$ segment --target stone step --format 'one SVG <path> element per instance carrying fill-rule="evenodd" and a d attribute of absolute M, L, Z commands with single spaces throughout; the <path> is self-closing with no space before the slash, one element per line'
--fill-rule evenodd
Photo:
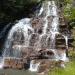
<path fill-rule="evenodd" d="M 62 42 L 60 41 L 65 40 L 65 38 L 61 36 L 62 37 L 56 37 L 56 41 L 59 41 Z M 74 41 L 73 37 L 68 37 L 68 41 Z"/>
<path fill-rule="evenodd" d="M 59 18 L 59 23 L 65 23 L 65 20 L 63 18 Z"/>
<path fill-rule="evenodd" d="M 66 47 L 56 47 L 56 49 L 66 49 Z"/>
<path fill-rule="evenodd" d="M 62 42 L 66 39 L 62 38 L 56 38 L 56 41 L 60 41 Z M 75 40 L 71 37 L 69 37 L 68 40 L 69 42 L 73 42 Z"/>
<path fill-rule="evenodd" d="M 61 47 L 66 46 L 66 44 L 56 44 L 56 47 Z M 68 43 L 68 47 L 73 47 L 72 43 Z"/>
<path fill-rule="evenodd" d="M 65 43 L 64 45 L 55 45 L 58 47 L 65 47 Z"/>
<path fill-rule="evenodd" d="M 59 20 L 64 18 L 63 17 L 63 16 L 59 16 Z"/>
<path fill-rule="evenodd" d="M 65 41 L 61 42 L 58 42 L 57 40 L 56 45 L 61 45 L 65 44 Z M 69 45 L 73 43 L 72 42 L 68 42 Z"/>
<path fill-rule="evenodd" d="M 66 46 L 64 45 L 56 45 L 56 49 L 66 49 Z M 68 44 L 68 48 L 72 48 L 74 46 L 72 44 Z"/>
<path fill-rule="evenodd" d="M 65 47 L 56 47 L 57 50 L 65 50 L 67 48 Z"/>
<path fill-rule="evenodd" d="M 66 32 L 64 31 L 68 32 L 69 31 L 68 28 L 62 28 L 58 30 L 60 31 L 58 32 Z"/>
<path fill-rule="evenodd" d="M 59 27 L 62 28 L 67 28 L 67 24 L 66 26 L 63 22 L 63 24 L 60 24 Z"/>
<path fill-rule="evenodd" d="M 58 45 L 62 44 L 60 45 L 65 44 L 64 40 L 63 42 L 59 41 L 55 41 L 57 42 L 54 44 Z"/>
<path fill-rule="evenodd" d="M 5 58 L 4 63 L 4 68 L 8 68 L 17 69 L 23 69 L 24 63 L 22 60 L 22 59 L 13 58 L 9 57 L 11 58 Z"/>
<path fill-rule="evenodd" d="M 68 26 L 64 23 L 60 23 L 59 27 L 60 26 Z"/>
<path fill-rule="evenodd" d="M 66 50 L 66 47 L 56 47 L 57 50 Z M 73 49 L 73 47 L 68 47 L 68 49 Z"/>

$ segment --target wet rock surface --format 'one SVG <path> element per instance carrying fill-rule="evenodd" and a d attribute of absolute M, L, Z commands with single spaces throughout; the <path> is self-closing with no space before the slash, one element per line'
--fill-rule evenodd
<path fill-rule="evenodd" d="M 43 45 L 43 41 L 45 41 L 47 37 L 47 35 L 42 37 L 42 39 L 45 39 L 41 41 L 42 45 L 41 48 L 42 46 L 41 50 L 39 47 L 38 49 L 34 47 L 36 47 L 36 44 L 35 44 L 39 39 L 38 35 L 42 34 L 43 25 L 44 21 L 42 18 L 34 18 L 32 21 L 32 26 L 34 29 L 34 34 L 32 34 L 29 45 L 31 46 L 29 47 L 25 47 L 23 43 L 21 43 L 25 40 L 18 39 L 20 40 L 16 39 L 19 40 L 15 42 L 15 40 L 13 41 L 12 50 L 17 51 L 15 50 L 19 50 L 21 53 L 20 58 L 16 58 L 8 57 L 10 58 L 5 58 L 4 64 L 4 68 L 20 69 L 27 69 L 25 70 L 29 69 L 30 65 L 30 61 L 33 60 L 34 60 L 34 63 L 38 63 L 39 61 L 40 64 L 38 72 L 38 75 L 46 75 L 48 71 L 53 69 L 56 65 L 58 66 L 62 66 L 60 65 L 65 63 L 61 60 L 58 61 L 58 62 L 54 60 L 51 59 L 53 59 L 55 54 L 52 50 L 48 49 L 48 46 L 46 49 L 45 45 L 44 47 L 45 43 Z M 62 48 L 61 50 L 56 47 L 58 49 L 57 52 L 59 56 L 63 53 L 64 53 L 64 51 Z M 50 19 L 54 18 L 52 17 L 48 17 L 49 23 L 52 23 L 50 22 L 51 20 Z M 62 37 L 60 39 L 63 37 L 59 35 L 58 34 L 57 38 Z M 50 28 L 50 25 L 48 25 L 49 27 L 47 28 Z M 21 34 L 20 35 L 21 37 Z M 65 45 L 64 46 L 65 48 Z"/>
<path fill-rule="evenodd" d="M 27 69 L 25 70 L 29 69 L 30 63 L 30 61 L 34 60 L 34 64 L 39 63 L 40 63 L 40 64 L 39 68 L 38 73 L 47 72 L 45 71 L 51 70 L 58 64 L 59 67 L 62 63 L 65 63 L 61 60 L 59 61 L 51 60 L 54 58 L 51 58 L 55 55 L 54 54 L 52 51 L 44 49 L 39 51 L 35 51 L 30 49 L 31 48 L 24 48 L 26 49 L 22 50 L 23 52 L 23 56 L 20 58 L 15 58 L 11 57 L 5 58 L 4 64 L 4 68 L 7 69 L 7 68 L 18 69 Z M 65 51 L 62 51 L 58 50 L 59 55 L 60 55 Z"/>

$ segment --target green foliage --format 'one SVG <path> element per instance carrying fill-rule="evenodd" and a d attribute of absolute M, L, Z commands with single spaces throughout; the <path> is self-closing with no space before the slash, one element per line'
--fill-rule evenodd
<path fill-rule="evenodd" d="M 64 15 L 69 19 L 74 19 L 75 17 L 75 7 L 73 7 L 72 2 L 68 2 L 64 8 Z"/>
<path fill-rule="evenodd" d="M 65 0 L 66 5 L 64 7 L 64 15 L 68 20 L 70 25 L 74 27 L 75 25 L 75 5 L 73 5 L 74 0 Z"/>

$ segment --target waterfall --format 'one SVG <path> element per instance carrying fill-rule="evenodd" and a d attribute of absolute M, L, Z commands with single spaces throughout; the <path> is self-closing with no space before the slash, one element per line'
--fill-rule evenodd
<path fill-rule="evenodd" d="M 30 36 L 30 34 L 28 34 L 28 30 L 32 31 L 33 32 L 33 28 L 31 27 L 30 20 L 31 20 L 30 18 L 26 18 L 21 20 L 19 20 L 19 22 L 17 23 L 11 28 L 11 30 L 9 31 L 7 39 L 6 39 L 5 45 L 4 45 L 4 51 L 3 51 L 2 58 L 0 59 L 1 60 L 0 67 L 2 68 L 3 65 L 4 65 L 4 60 L 6 57 L 15 57 L 18 56 L 18 58 L 21 56 L 20 46 L 21 44 L 17 46 L 18 48 L 16 50 L 13 50 L 14 47 L 13 47 L 13 44 L 15 42 L 15 39 L 17 40 L 18 39 L 18 42 L 17 43 L 20 42 L 23 33 L 23 37 L 25 38 L 23 40 L 25 40 L 25 42 L 24 42 L 24 46 L 28 46 L 30 44 L 28 43 L 28 37 Z M 21 35 L 18 35 L 19 34 L 21 33 Z M 14 39 L 14 36 L 15 36 L 15 39 Z M 16 36 L 17 35 L 17 36 Z M 18 38 L 19 38 L 19 39 Z M 17 50 L 18 49 L 18 50 Z"/>
<path fill-rule="evenodd" d="M 37 28 L 38 30 L 37 29 L 35 33 L 35 29 L 32 24 L 33 19 L 31 18 L 25 18 L 18 21 L 18 23 L 17 23 L 13 26 L 12 27 L 8 34 L 8 36 L 5 43 L 3 54 L 2 56 L 3 56 L 3 61 L 4 61 L 4 60 L 6 57 L 10 57 L 21 58 L 21 55 L 22 47 L 32 47 L 34 51 L 39 50 L 45 48 L 49 50 L 53 51 L 53 52 L 55 55 L 55 59 L 64 60 L 63 57 L 63 55 L 65 59 L 66 58 L 65 53 L 59 57 L 57 51 L 55 47 L 56 45 L 55 46 L 56 38 L 56 34 L 59 34 L 59 30 L 58 32 L 59 26 L 59 18 L 57 10 L 57 5 L 56 7 L 55 1 L 46 1 L 48 2 L 44 2 L 38 14 L 38 17 L 42 17 L 43 19 L 43 23 L 41 27 L 42 27 L 41 31 L 43 32 L 40 34 L 37 32 L 39 30 L 37 26 Z M 39 68 L 40 63 L 34 63 L 34 60 L 31 60 L 30 65 L 30 66 L 29 70 L 32 71 L 38 71 L 38 66 Z M 65 37 L 66 42 L 66 46 L 68 46 L 68 39 L 69 38 Z M 1 65 L 3 64 L 1 64 L 0 67 L 2 67 Z M 3 63 L 5 63 L 3 62 L 1 62 Z"/>

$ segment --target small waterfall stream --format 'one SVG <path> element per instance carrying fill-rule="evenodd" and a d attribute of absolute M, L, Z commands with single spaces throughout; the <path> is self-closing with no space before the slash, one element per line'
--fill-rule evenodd
<path fill-rule="evenodd" d="M 66 49 L 68 49 L 68 36 L 64 35 L 63 36 L 65 40 L 66 45 Z"/>
<path fill-rule="evenodd" d="M 30 63 L 30 67 L 29 70 L 34 72 L 38 71 L 40 63 L 34 63 L 34 61 L 33 59 Z"/>

